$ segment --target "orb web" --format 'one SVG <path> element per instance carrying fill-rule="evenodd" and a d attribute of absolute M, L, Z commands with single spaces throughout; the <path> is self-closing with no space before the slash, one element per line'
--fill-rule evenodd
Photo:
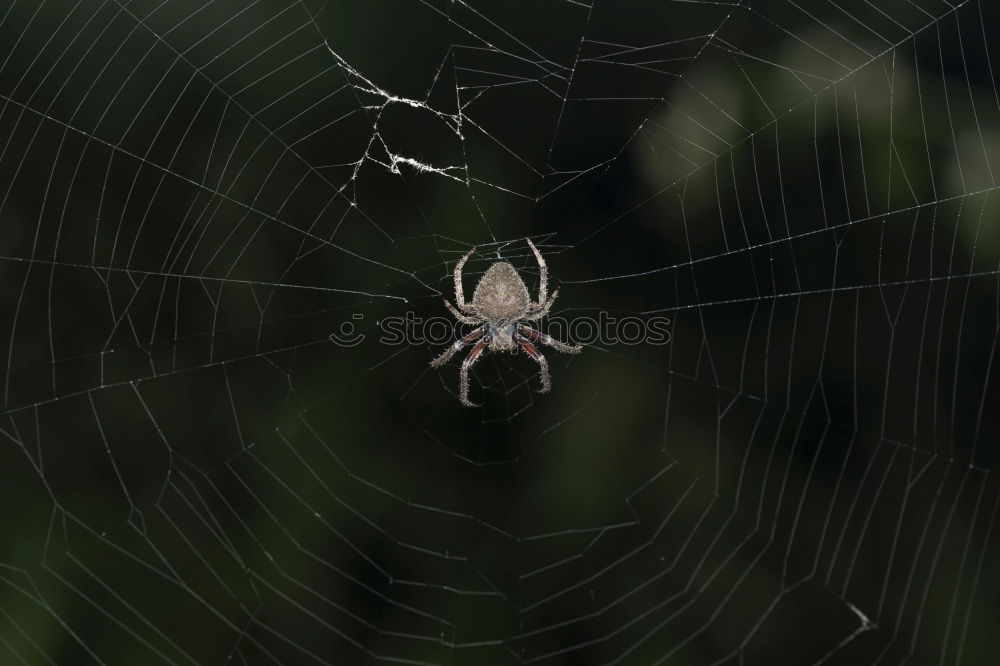
<path fill-rule="evenodd" d="M 15 2 L 0 14 L 0 167 L 6 351 L 0 468 L 8 508 L 0 554 L 0 651 L 10 663 L 419 663 L 822 664 L 983 663 L 991 653 L 998 493 L 995 353 L 1000 322 L 1000 243 L 996 187 L 1000 110 L 990 38 L 1000 19 L 988 2 L 894 2 L 479 2 Z M 668 345 L 599 336 L 574 358 L 548 351 L 554 391 L 537 394 L 537 366 L 522 354 L 488 354 L 473 371 L 474 410 L 459 406 L 457 364 L 430 369 L 441 342 L 383 340 L 387 320 L 444 316 L 454 263 L 471 248 L 466 293 L 493 260 L 511 261 L 534 291 L 539 276 L 525 237 L 539 245 L 560 294 L 551 314 L 567 320 L 669 322 Z"/>

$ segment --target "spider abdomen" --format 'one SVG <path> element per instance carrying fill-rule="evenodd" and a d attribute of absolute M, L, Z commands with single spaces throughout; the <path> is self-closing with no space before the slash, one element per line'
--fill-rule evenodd
<path fill-rule="evenodd" d="M 472 304 L 479 315 L 495 324 L 517 320 L 526 312 L 530 297 L 526 286 L 512 265 L 506 262 L 498 262 L 491 265 L 482 277 L 476 287 L 473 296 Z"/>

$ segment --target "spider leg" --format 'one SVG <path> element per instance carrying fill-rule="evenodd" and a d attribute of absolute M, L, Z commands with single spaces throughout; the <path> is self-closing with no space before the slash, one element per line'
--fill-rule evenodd
<path fill-rule="evenodd" d="M 481 326 L 463 337 L 458 339 L 441 354 L 430 362 L 431 367 L 439 367 L 448 361 L 459 351 L 485 334 L 485 327 Z"/>
<path fill-rule="evenodd" d="M 539 291 L 538 302 L 540 304 L 546 302 L 547 298 L 547 266 L 541 254 L 530 239 L 529 237 L 525 239 L 532 250 L 540 267 Z"/>
<path fill-rule="evenodd" d="M 470 401 L 468 396 L 469 390 L 469 382 L 468 373 L 470 368 L 480 356 L 485 348 L 488 340 L 484 338 L 477 343 L 463 361 L 460 372 L 460 395 L 459 400 L 462 405 L 470 407 L 480 406 Z"/>
<path fill-rule="evenodd" d="M 466 262 L 476 248 L 474 247 L 459 260 L 454 269 L 454 279 L 456 303 L 459 310 L 466 311 L 466 304 L 462 284 L 462 270 Z"/>
<path fill-rule="evenodd" d="M 453 316 L 462 323 L 473 325 L 480 324 L 481 320 L 477 317 L 464 314 L 457 309 L 446 299 L 444 299 L 444 304 Z"/>
<path fill-rule="evenodd" d="M 526 325 L 520 323 L 519 330 L 521 335 L 526 338 L 539 343 L 547 345 L 563 353 L 576 354 L 582 351 L 582 345 L 570 345 L 557 340 Z"/>
<path fill-rule="evenodd" d="M 560 289 L 556 288 L 550 298 L 543 305 L 537 304 L 538 310 L 521 318 L 524 320 L 531 321 L 540 319 L 546 316 L 558 294 L 559 290 Z"/>
<path fill-rule="evenodd" d="M 532 343 L 522 336 L 517 335 L 516 340 L 529 356 L 539 364 L 540 368 L 540 375 L 541 387 L 538 393 L 546 393 L 550 391 L 551 387 L 551 380 L 547 362 L 545 358 Z"/>

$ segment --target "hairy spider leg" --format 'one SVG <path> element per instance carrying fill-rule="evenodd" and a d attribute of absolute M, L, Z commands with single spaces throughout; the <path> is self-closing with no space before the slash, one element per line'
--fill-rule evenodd
<path fill-rule="evenodd" d="M 456 353 L 485 334 L 485 326 L 481 326 L 463 337 L 459 338 L 440 355 L 431 361 L 430 365 L 433 367 L 438 367 L 442 365 L 452 358 Z"/>
<path fill-rule="evenodd" d="M 537 320 L 545 317 L 548 313 L 559 292 L 558 286 L 554 291 L 549 299 L 543 305 L 537 304 L 531 304 L 535 307 L 541 307 L 538 311 L 527 315 L 523 317 L 524 320 L 531 321 Z"/>
<path fill-rule="evenodd" d="M 551 387 L 551 381 L 547 361 L 534 345 L 524 337 L 517 335 L 516 339 L 519 345 L 524 349 L 527 354 L 539 364 L 540 368 L 540 378 L 541 384 L 540 393 L 546 393 L 550 391 Z"/>
<path fill-rule="evenodd" d="M 453 275 L 454 280 L 456 304 L 459 310 L 466 311 L 467 309 L 462 284 L 462 270 L 466 262 L 476 248 L 472 247 L 459 261 L 455 266 Z"/>
<path fill-rule="evenodd" d="M 481 323 L 481 319 L 471 315 L 466 315 L 458 310 L 446 299 L 444 299 L 444 304 L 453 316 L 461 322 L 465 324 L 475 325 Z"/>
<path fill-rule="evenodd" d="M 481 355 L 487 344 L 487 339 L 483 338 L 477 343 L 463 361 L 460 372 L 460 395 L 459 399 L 462 405 L 472 407 L 480 406 L 470 401 L 468 397 L 469 389 L 469 383 L 468 372 L 471 367 Z"/>
<path fill-rule="evenodd" d="M 538 307 L 547 300 L 547 266 L 541 254 L 530 239 L 531 238 L 525 238 L 533 252 L 540 267 L 539 291 L 538 300 Z"/>
<path fill-rule="evenodd" d="M 563 353 L 576 354 L 582 350 L 582 346 L 578 345 L 570 345 L 557 340 L 526 325 L 520 323 L 519 328 L 520 333 L 525 337 L 539 343 L 547 345 Z"/>

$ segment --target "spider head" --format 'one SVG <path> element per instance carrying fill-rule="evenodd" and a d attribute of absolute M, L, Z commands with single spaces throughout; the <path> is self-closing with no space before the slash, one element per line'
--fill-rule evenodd
<path fill-rule="evenodd" d="M 490 348 L 496 351 L 513 351 L 517 346 L 514 336 L 517 325 L 516 323 L 502 323 L 499 325 L 488 324 L 487 334 L 489 337 L 489 344 Z"/>

